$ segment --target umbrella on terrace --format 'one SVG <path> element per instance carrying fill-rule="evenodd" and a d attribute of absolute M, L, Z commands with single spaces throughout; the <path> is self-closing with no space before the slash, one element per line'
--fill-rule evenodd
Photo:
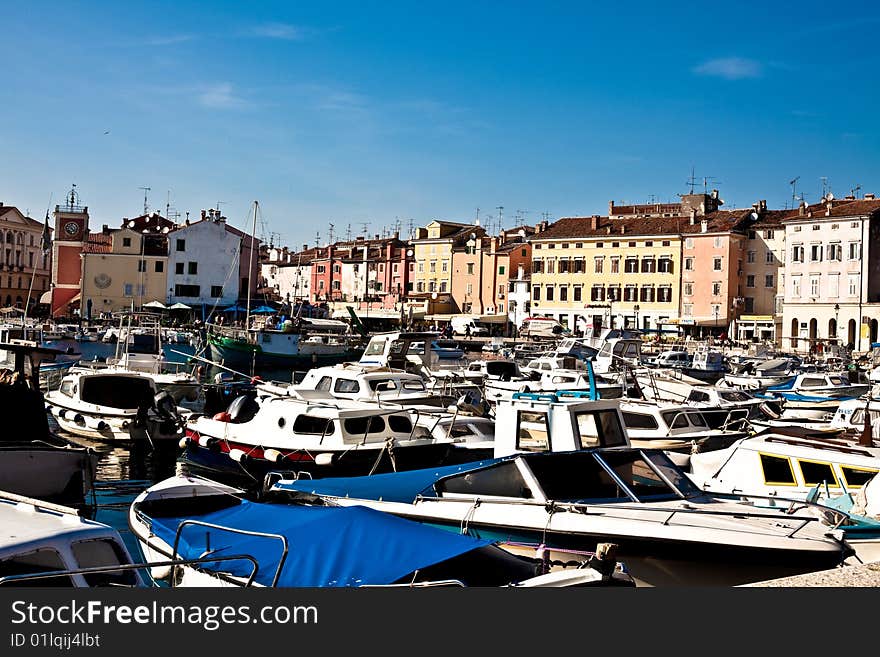
<path fill-rule="evenodd" d="M 263 314 L 268 314 L 275 313 L 277 309 L 264 305 L 258 307 L 251 310 L 250 313 Z"/>
<path fill-rule="evenodd" d="M 160 309 L 164 310 L 169 308 L 164 304 L 157 300 L 155 300 L 150 302 L 142 305 L 145 308 L 151 308 Z"/>
<path fill-rule="evenodd" d="M 168 307 L 168 309 L 173 310 L 192 310 L 192 307 L 189 306 L 185 304 L 178 302 Z"/>

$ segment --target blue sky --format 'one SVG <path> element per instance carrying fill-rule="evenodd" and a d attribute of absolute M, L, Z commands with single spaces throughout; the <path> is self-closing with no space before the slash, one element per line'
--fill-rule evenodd
<path fill-rule="evenodd" d="M 329 222 L 340 237 L 367 228 L 372 235 L 396 223 L 422 225 L 435 218 L 467 221 L 503 210 L 504 225 L 511 226 L 519 210 L 525 221 L 606 212 L 608 201 L 675 200 L 692 173 L 718 189 L 727 206 L 745 207 L 763 197 L 772 208 L 791 203 L 791 180 L 799 176 L 796 191 L 815 203 L 822 190 L 821 177 L 838 197 L 855 188 L 880 194 L 877 161 L 880 145 L 876 119 L 878 54 L 873 35 L 880 26 L 880 9 L 867 5 L 748 3 L 591 3 L 201 2 L 0 2 L 4 46 L 0 71 L 0 200 L 41 217 L 75 182 L 97 228 L 140 213 L 146 185 L 151 208 L 164 210 L 168 198 L 181 215 L 218 204 L 234 226 L 248 228 L 251 201 L 260 200 L 262 230 L 293 246 L 327 240 Z"/>

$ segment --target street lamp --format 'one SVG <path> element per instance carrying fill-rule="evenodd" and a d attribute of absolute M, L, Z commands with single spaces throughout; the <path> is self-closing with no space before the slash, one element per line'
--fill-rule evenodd
<path fill-rule="evenodd" d="M 834 306 L 835 318 L 834 331 L 834 335 L 830 337 L 838 338 L 839 333 L 839 317 L 840 305 L 836 303 Z"/>
<path fill-rule="evenodd" d="M 639 317 L 640 306 L 639 304 L 635 304 L 633 308 L 635 317 L 635 329 L 639 329 Z"/>

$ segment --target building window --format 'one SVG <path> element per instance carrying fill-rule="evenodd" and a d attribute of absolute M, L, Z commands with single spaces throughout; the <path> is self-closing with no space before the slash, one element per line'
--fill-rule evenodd
<path fill-rule="evenodd" d="M 610 285 L 607 290 L 607 300 L 611 302 L 620 301 L 622 297 L 621 289 L 619 285 Z"/>
<path fill-rule="evenodd" d="M 801 297 L 801 276 L 791 276 L 792 286 L 792 297 L 797 298 Z"/>
<path fill-rule="evenodd" d="M 746 314 L 750 314 L 754 313 L 754 297 L 745 297 L 744 312 Z"/>
<path fill-rule="evenodd" d="M 714 238 L 714 248 L 721 248 L 722 246 L 722 239 L 719 235 Z"/>
<path fill-rule="evenodd" d="M 774 238 L 774 231 L 772 230 L 765 230 L 764 233 L 764 238 L 769 240 Z"/>
<path fill-rule="evenodd" d="M 605 288 L 601 285 L 593 285 L 591 289 L 591 301 L 605 301 Z"/>
<path fill-rule="evenodd" d="M 549 243 L 548 242 L 547 248 L 550 249 L 555 249 L 555 243 L 551 243 L 553 242 Z"/>
<path fill-rule="evenodd" d="M 803 245 L 795 244 L 792 248 L 792 262 L 800 263 L 804 262 L 804 249 Z"/>
<path fill-rule="evenodd" d="M 200 296 L 200 286 L 196 285 L 189 285 L 177 284 L 175 287 L 175 296 L 180 297 L 185 297 L 196 298 Z"/>
<path fill-rule="evenodd" d="M 658 287 L 658 296 L 657 301 L 663 303 L 668 303 L 672 301 L 672 287 L 667 285 Z"/>
<path fill-rule="evenodd" d="M 596 248 L 604 248 L 604 243 L 602 242 L 597 242 L 596 244 Z M 563 245 L 563 247 L 566 247 L 568 245 Z"/>
<path fill-rule="evenodd" d="M 688 317 L 693 316 L 693 304 L 689 303 L 686 303 L 682 305 L 682 311 L 684 316 Z"/>
<path fill-rule="evenodd" d="M 810 297 L 818 297 L 820 292 L 820 276 L 816 275 L 810 277 Z"/>
<path fill-rule="evenodd" d="M 662 246 L 667 247 L 671 245 L 671 241 L 667 240 L 663 240 L 662 242 Z"/>
<path fill-rule="evenodd" d="M 500 275 L 504 275 L 506 270 L 504 265 L 500 265 L 498 268 L 498 274 Z"/>
<path fill-rule="evenodd" d="M 839 243 L 833 243 L 828 245 L 827 254 L 829 261 L 842 261 L 842 245 Z"/>
<path fill-rule="evenodd" d="M 146 272 L 147 270 L 147 264 L 145 260 L 139 260 L 138 262 L 138 266 L 137 271 L 140 272 Z"/>
<path fill-rule="evenodd" d="M 773 288 L 774 286 L 774 275 L 772 274 L 769 274 L 765 275 L 765 287 L 768 288 Z"/>
<path fill-rule="evenodd" d="M 612 242 L 612 248 L 619 248 L 620 243 L 618 242 Z"/>
<path fill-rule="evenodd" d="M 556 260 L 554 259 L 548 259 L 545 264 L 546 264 L 546 273 L 551 274 L 555 273 L 555 269 Z"/>
<path fill-rule="evenodd" d="M 211 298 L 219 298 L 223 296 L 223 287 L 218 285 L 213 285 L 215 286 L 211 286 Z"/>
<path fill-rule="evenodd" d="M 654 302 L 655 298 L 655 290 L 654 286 L 644 286 L 641 288 L 640 301 L 643 302 Z"/>
<path fill-rule="evenodd" d="M 133 293 L 133 285 L 129 283 L 125 283 L 127 284 L 124 284 L 124 296 L 129 297 L 131 297 Z M 10 286 L 11 288 L 11 283 Z"/>
<path fill-rule="evenodd" d="M 823 259 L 823 246 L 820 244 L 812 244 L 810 247 L 811 258 L 811 262 L 821 262 Z"/>
<path fill-rule="evenodd" d="M 610 261 L 610 273 L 619 273 L 619 269 L 620 257 L 612 257 Z"/>
<path fill-rule="evenodd" d="M 594 260 L 595 273 L 603 273 L 604 257 L 595 257 Z"/>
<path fill-rule="evenodd" d="M 196 262 L 189 262 L 188 265 L 188 274 L 191 275 L 197 275 L 198 271 L 198 263 Z"/>
<path fill-rule="evenodd" d="M 573 300 L 576 301 L 581 301 L 582 299 L 582 288 L 580 285 L 576 285 L 573 289 Z"/>
<path fill-rule="evenodd" d="M 158 259 L 155 263 L 155 271 L 156 273 L 160 273 L 164 272 L 164 262 L 162 261 L 158 261 Z"/>
<path fill-rule="evenodd" d="M 694 267 L 694 258 L 692 257 L 688 257 L 684 258 L 684 269 L 687 271 L 693 271 Z"/>
<path fill-rule="evenodd" d="M 775 264 L 776 260 L 773 251 L 769 250 L 765 252 L 765 264 Z"/>
<path fill-rule="evenodd" d="M 848 295 L 851 297 L 855 296 L 859 296 L 859 274 L 848 274 Z"/>
<path fill-rule="evenodd" d="M 712 285 L 712 295 L 714 296 L 718 296 L 721 294 L 721 290 L 722 286 L 721 282 L 713 282 Z"/>
<path fill-rule="evenodd" d="M 536 301 L 540 300 L 540 286 L 538 285 L 533 285 L 533 291 L 532 298 L 535 302 Z"/>
<path fill-rule="evenodd" d="M 543 273 L 543 263 L 542 259 L 534 259 L 532 262 L 532 273 Z"/>
<path fill-rule="evenodd" d="M 423 281 L 419 281 L 416 285 L 416 291 L 422 294 L 425 290 L 425 286 Z"/>
<path fill-rule="evenodd" d="M 661 256 L 658 261 L 658 271 L 662 273 L 673 273 L 673 262 L 670 256 Z"/>
<path fill-rule="evenodd" d="M 446 293 L 447 291 L 447 281 L 441 281 L 440 286 L 440 292 L 442 293 Z"/>
<path fill-rule="evenodd" d="M 429 272 L 432 273 L 436 273 L 436 261 L 431 261 L 429 264 Z"/>
<path fill-rule="evenodd" d="M 125 247 L 130 247 L 131 245 L 131 238 L 129 237 L 124 237 L 122 240 L 122 246 Z"/>
<path fill-rule="evenodd" d="M 690 249 L 694 247 L 694 242 L 693 238 L 686 238 L 685 241 L 685 248 L 686 248 Z"/>
<path fill-rule="evenodd" d="M 756 252 L 754 251 L 748 251 L 747 254 L 747 262 L 750 263 L 754 263 L 755 261 L 756 256 Z"/>
<path fill-rule="evenodd" d="M 693 296 L 693 282 L 685 282 L 683 285 L 683 295 L 686 296 Z"/>
<path fill-rule="evenodd" d="M 647 257 L 642 259 L 641 264 L 641 273 L 656 273 L 655 259 L 652 257 Z"/>
<path fill-rule="evenodd" d="M 625 273 L 638 273 L 638 269 L 639 267 L 637 258 L 627 257 L 625 261 Z"/>
<path fill-rule="evenodd" d="M 583 273 L 585 270 L 585 262 L 582 257 L 574 258 L 573 265 L 573 273 Z"/>
<path fill-rule="evenodd" d="M 570 262 L 568 258 L 561 258 L 559 261 L 559 273 L 569 273 L 569 268 Z"/>
<path fill-rule="evenodd" d="M 746 287 L 749 288 L 754 288 L 755 286 L 755 275 L 747 275 L 746 280 Z"/>
<path fill-rule="evenodd" d="M 720 257 L 714 257 L 713 260 L 713 270 L 716 271 L 721 271 L 722 269 L 722 258 Z"/>
<path fill-rule="evenodd" d="M 578 249 L 583 248 L 583 243 L 575 243 L 575 248 Z M 524 253 L 523 255 L 525 255 Z"/>
<path fill-rule="evenodd" d="M 652 247 L 653 245 L 653 241 L 646 241 L 645 244 L 646 247 Z"/>
<path fill-rule="evenodd" d="M 638 291 L 635 285 L 627 285 L 624 290 L 624 301 L 629 302 L 637 302 Z"/>
<path fill-rule="evenodd" d="M 560 286 L 559 293 L 559 300 L 562 301 L 567 301 L 568 299 L 568 286 L 564 285 Z"/>
<path fill-rule="evenodd" d="M 473 275 L 474 273 L 474 263 L 467 263 L 467 274 L 469 275 Z"/>
<path fill-rule="evenodd" d="M 325 273 L 325 266 L 323 265 L 318 265 L 317 268 L 317 272 L 318 274 L 322 274 Z"/>
<path fill-rule="evenodd" d="M 748 230 L 748 240 L 752 240 L 756 239 L 757 236 L 756 231 L 752 230 Z"/>
<path fill-rule="evenodd" d="M 445 273 L 448 272 L 448 261 L 444 260 L 441 263 L 441 272 Z"/>
<path fill-rule="evenodd" d="M 637 243 L 633 241 L 628 243 L 628 247 L 633 248 L 635 248 L 637 244 Z"/>
<path fill-rule="evenodd" d="M 418 264 L 418 272 L 420 273 L 424 273 L 424 261 L 419 261 Z"/>
<path fill-rule="evenodd" d="M 185 251 L 185 240 L 183 239 L 177 239 L 176 242 L 176 251 L 181 252 Z"/>
<path fill-rule="evenodd" d="M 548 301 L 553 301 L 554 299 L 554 288 L 552 285 L 549 285 L 545 286 L 545 299 Z"/>
<path fill-rule="evenodd" d="M 861 242 L 850 242 L 848 245 L 848 260 L 857 260 L 861 259 Z"/>
<path fill-rule="evenodd" d="M 831 273 L 829 277 L 829 285 L 828 296 L 831 297 L 835 297 L 835 298 L 839 296 L 839 274 L 835 273 Z"/>
<path fill-rule="evenodd" d="M 435 292 L 436 290 L 436 281 L 430 281 L 429 284 L 429 292 Z"/>
<path fill-rule="evenodd" d="M 177 262 L 179 263 L 175 263 L 175 274 L 178 275 L 183 275 L 185 270 L 185 264 L 181 262 Z"/>

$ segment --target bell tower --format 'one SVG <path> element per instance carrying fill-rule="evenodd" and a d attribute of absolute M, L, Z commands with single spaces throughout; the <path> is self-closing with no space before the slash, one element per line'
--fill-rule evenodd
<path fill-rule="evenodd" d="M 55 317 L 71 315 L 70 306 L 78 305 L 81 288 L 81 260 L 80 256 L 88 234 L 89 215 L 87 206 L 82 206 L 74 183 L 65 200 L 65 205 L 55 205 L 54 216 L 55 224 L 52 259 L 52 279 L 53 285 L 51 303 L 51 315 Z"/>

